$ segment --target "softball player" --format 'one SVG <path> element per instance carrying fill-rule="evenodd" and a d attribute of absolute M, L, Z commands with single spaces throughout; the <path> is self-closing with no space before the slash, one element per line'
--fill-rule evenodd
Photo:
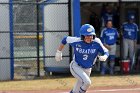
<path fill-rule="evenodd" d="M 104 61 L 108 58 L 109 54 L 107 49 L 104 47 L 99 38 L 96 38 L 95 30 L 94 27 L 88 24 L 84 24 L 80 29 L 80 33 L 81 37 L 74 37 L 68 36 L 63 38 L 61 43 L 56 53 L 55 57 L 56 61 L 61 61 L 62 59 L 62 51 L 64 47 L 64 45 L 68 43 L 69 44 L 74 48 L 74 54 L 72 62 L 70 64 L 70 70 L 72 74 L 77 80 L 77 81 L 74 87 L 70 93 L 86 93 L 87 90 L 91 84 L 90 76 L 92 68 L 94 65 L 96 61 L 97 57 L 97 55 L 99 59 L 99 60 Z M 99 52 L 100 53 L 104 54 L 99 56 L 98 56 Z"/>
<path fill-rule="evenodd" d="M 102 25 L 102 27 L 106 27 L 105 26 L 108 20 L 112 20 L 113 23 L 113 25 L 116 20 L 114 18 L 115 14 L 116 15 L 115 11 L 113 11 L 113 8 L 111 6 L 107 5 L 106 7 L 105 5 L 105 10 L 101 13 Z"/>
<path fill-rule="evenodd" d="M 114 74 L 114 69 L 116 53 L 116 43 L 117 39 L 119 36 L 118 31 L 114 28 L 112 26 L 112 21 L 110 20 L 106 23 L 106 27 L 102 30 L 100 38 L 101 38 L 101 40 L 105 47 L 107 47 L 109 50 L 109 59 L 110 69 L 109 67 L 110 74 Z M 107 62 L 101 62 L 102 66 L 101 67 L 101 73 L 103 76 L 106 72 L 107 68 Z"/>
<path fill-rule="evenodd" d="M 123 51 L 124 55 L 123 53 L 123 59 L 127 59 L 128 55 L 128 50 L 129 52 L 130 65 L 131 67 L 133 56 L 135 51 L 133 50 L 136 48 L 137 34 L 138 30 L 139 32 L 138 27 L 136 23 L 134 23 L 135 16 L 131 14 L 132 15 L 128 15 L 128 22 L 123 23 L 122 27 L 123 39 Z"/>

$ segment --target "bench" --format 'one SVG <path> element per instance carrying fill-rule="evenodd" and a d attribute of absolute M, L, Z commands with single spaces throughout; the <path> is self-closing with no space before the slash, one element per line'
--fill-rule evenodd
<path fill-rule="evenodd" d="M 21 69 L 25 70 L 25 78 L 28 79 L 29 69 L 31 69 L 32 66 L 28 65 L 20 64 L 14 64 L 14 67 L 17 68 L 23 68 Z"/>

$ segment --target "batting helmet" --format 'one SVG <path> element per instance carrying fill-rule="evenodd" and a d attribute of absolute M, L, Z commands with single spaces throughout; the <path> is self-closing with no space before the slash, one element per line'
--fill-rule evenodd
<path fill-rule="evenodd" d="M 81 26 L 83 27 L 80 28 L 80 34 L 81 36 L 84 35 L 82 36 L 92 35 L 96 35 L 95 32 L 95 30 L 93 26 L 89 24 L 85 24 Z"/>

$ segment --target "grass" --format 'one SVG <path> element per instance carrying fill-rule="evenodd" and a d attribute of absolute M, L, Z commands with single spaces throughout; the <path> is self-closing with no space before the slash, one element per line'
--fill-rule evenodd
<path fill-rule="evenodd" d="M 63 76 L 65 77 L 60 76 L 56 76 L 44 77 L 42 79 L 30 80 L 21 80 L 5 81 L 0 81 L 0 90 L 46 90 L 63 89 L 71 89 L 76 81 L 77 80 L 70 75 L 67 76 Z M 140 75 L 129 75 L 125 76 L 91 76 L 91 79 L 92 83 L 91 88 L 94 87 L 112 86 L 135 86 L 140 85 Z"/>

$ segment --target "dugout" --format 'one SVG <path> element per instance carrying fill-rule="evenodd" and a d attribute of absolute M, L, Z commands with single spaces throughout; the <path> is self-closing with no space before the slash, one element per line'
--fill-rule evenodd
<path fill-rule="evenodd" d="M 140 12 L 140 0 L 79 0 L 81 1 L 80 6 L 81 4 L 81 24 L 83 24 L 87 23 L 91 24 L 95 27 L 97 36 L 99 37 L 101 32 L 102 26 L 102 11 L 103 13 L 106 7 L 107 6 L 108 6 L 114 11 L 116 15 L 115 16 L 115 20 L 114 27 L 118 29 L 118 30 L 120 34 L 120 30 L 121 24 L 127 20 L 127 16 L 129 13 L 133 13 L 135 16 L 136 17 L 135 21 L 138 25 L 140 29 L 140 16 L 139 18 Z M 121 36 L 117 41 L 117 59 L 115 60 L 120 61 L 118 60 L 122 58 L 122 41 Z M 137 45 L 138 43 L 137 49 L 139 48 L 140 40 L 140 35 L 138 32 L 138 37 L 137 42 L 138 40 Z M 118 65 L 120 64 L 115 64 Z"/>
<path fill-rule="evenodd" d="M 99 1 L 93 0 L 80 0 L 81 3 L 80 4 L 81 10 L 80 8 L 81 12 L 81 24 L 90 23 L 95 26 L 97 33 L 97 35 L 101 33 L 98 32 L 100 32 L 101 26 L 102 25 L 101 21 L 102 11 L 103 13 L 107 5 L 108 6 L 110 7 L 113 12 L 115 12 L 117 17 L 114 18 L 116 18 L 118 22 L 116 22 L 115 27 L 119 29 L 120 25 L 118 25 L 118 23 L 120 24 L 125 21 L 126 21 L 126 18 L 129 13 L 133 13 L 136 17 L 136 20 L 135 20 L 139 27 L 140 20 L 139 15 L 140 15 L 139 10 L 140 12 L 140 0 L 97 0 Z M 96 21 L 93 21 L 94 20 Z"/>

